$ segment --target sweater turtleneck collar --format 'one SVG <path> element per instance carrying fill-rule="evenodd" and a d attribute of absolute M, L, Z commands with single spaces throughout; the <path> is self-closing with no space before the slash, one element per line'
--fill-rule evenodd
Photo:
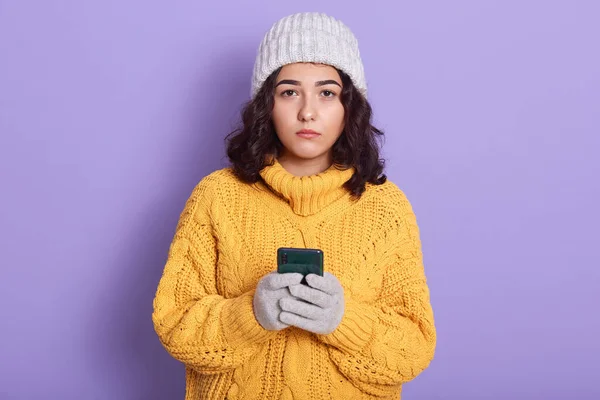
<path fill-rule="evenodd" d="M 273 164 L 267 166 L 261 170 L 260 175 L 271 190 L 287 201 L 294 212 L 299 215 L 304 216 L 313 215 L 332 203 L 349 193 L 343 186 L 353 175 L 355 169 L 351 168 L 345 170 L 339 169 L 334 165 L 330 166 L 327 170 L 315 175 L 299 177 L 291 174 L 275 159 Z"/>

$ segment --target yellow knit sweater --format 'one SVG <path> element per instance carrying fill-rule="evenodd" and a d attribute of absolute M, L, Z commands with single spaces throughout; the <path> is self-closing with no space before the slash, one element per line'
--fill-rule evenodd
<path fill-rule="evenodd" d="M 240 182 L 229 169 L 218 170 L 205 178 L 194 189 L 181 215 L 154 301 L 153 323 L 161 342 L 171 355 L 186 365 L 186 400 L 257 399 L 307 400 L 312 399 L 399 399 L 402 384 L 412 379 L 428 366 L 433 357 L 436 341 L 434 322 L 423 265 L 418 226 L 409 201 L 393 183 L 369 185 L 360 200 L 353 200 L 342 186 L 352 175 L 353 170 L 342 171 L 332 167 L 319 175 L 295 178 L 276 162 L 260 172 L 264 182 L 251 185 Z M 276 269 L 276 251 L 278 247 L 310 247 L 324 250 L 325 270 L 337 276 L 345 290 L 345 314 L 339 327 L 330 335 L 318 335 L 293 327 L 278 331 L 266 331 L 254 318 L 252 302 L 255 287 L 260 278 Z"/>

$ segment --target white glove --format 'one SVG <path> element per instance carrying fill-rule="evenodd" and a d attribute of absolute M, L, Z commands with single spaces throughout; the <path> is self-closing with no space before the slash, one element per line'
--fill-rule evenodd
<path fill-rule="evenodd" d="M 294 326 L 316 334 L 328 334 L 333 332 L 341 322 L 345 310 L 344 291 L 338 279 L 332 274 L 326 272 L 323 277 L 313 274 L 307 275 L 306 280 L 309 286 L 298 284 L 290 286 L 289 290 L 293 297 L 282 297 L 279 302 L 282 311 L 279 318 L 282 323 Z"/>
<path fill-rule="evenodd" d="M 280 274 L 275 271 L 261 278 L 258 284 L 253 299 L 253 307 L 255 318 L 264 329 L 273 331 L 276 330 L 281 330 L 290 326 L 283 323 L 279 319 L 281 311 L 279 301 L 284 298 L 291 297 L 288 287 L 292 285 L 300 284 L 303 277 L 300 273 L 288 273 Z"/>

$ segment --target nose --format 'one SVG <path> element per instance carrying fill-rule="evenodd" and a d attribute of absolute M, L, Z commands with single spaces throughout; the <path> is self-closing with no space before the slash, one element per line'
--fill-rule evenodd
<path fill-rule="evenodd" d="M 314 121 L 316 117 L 317 111 L 315 105 L 311 99 L 307 96 L 305 97 L 302 105 L 299 111 L 298 115 L 298 119 L 303 122 Z"/>

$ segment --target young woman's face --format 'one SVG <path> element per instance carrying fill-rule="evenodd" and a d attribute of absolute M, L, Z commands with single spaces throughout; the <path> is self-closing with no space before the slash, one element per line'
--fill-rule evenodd
<path fill-rule="evenodd" d="M 341 101 L 342 81 L 336 69 L 328 65 L 308 63 L 295 63 L 283 67 L 277 77 L 274 95 L 274 106 L 272 114 L 272 118 L 277 135 L 284 146 L 280 157 L 290 161 L 301 162 L 310 160 L 321 163 L 331 163 L 331 148 L 340 136 L 344 128 L 344 108 Z"/>

